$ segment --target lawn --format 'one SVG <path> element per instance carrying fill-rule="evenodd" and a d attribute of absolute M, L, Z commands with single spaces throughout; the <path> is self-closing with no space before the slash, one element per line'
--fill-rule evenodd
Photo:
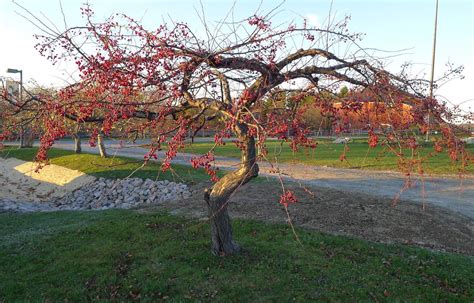
<path fill-rule="evenodd" d="M 194 169 L 189 166 L 174 164 L 171 171 L 162 172 L 159 162 L 149 162 L 147 165 L 143 166 L 144 161 L 142 160 L 124 157 L 101 158 L 100 156 L 86 153 L 76 154 L 71 151 L 53 148 L 48 152 L 50 163 L 81 171 L 87 174 L 98 177 L 111 178 L 124 178 L 131 175 L 134 177 L 146 179 L 146 178 L 162 180 L 172 180 L 178 182 L 185 182 L 189 184 L 200 182 L 205 180 L 209 180 L 209 177 L 203 169 Z M 12 157 L 27 161 L 32 161 L 37 152 L 38 148 L 32 148 L 20 149 L 16 147 L 8 147 L 0 151 L 0 157 Z"/>
<path fill-rule="evenodd" d="M 216 257 L 210 254 L 209 226 L 206 222 L 189 220 L 161 213 L 141 213 L 131 210 L 111 210 L 106 211 L 18 214 L 0 213 L 0 302 L 27 301 L 124 301 L 135 300 L 154 302 L 169 299 L 176 301 L 264 302 L 273 301 L 363 301 L 472 302 L 474 298 L 474 259 L 468 256 L 431 252 L 427 250 L 396 245 L 377 244 L 341 236 L 333 236 L 296 229 L 303 246 L 295 241 L 288 226 L 234 220 L 234 235 L 246 250 L 238 256 Z"/>
<path fill-rule="evenodd" d="M 247 220 L 234 220 L 234 237 L 245 247 L 242 254 L 223 258 L 210 255 L 210 228 L 207 222 L 190 220 L 156 211 L 146 213 L 133 210 L 107 210 L 109 211 L 35 213 L 27 214 L 0 213 L 0 302 L 23 301 L 122 301 L 137 300 L 153 302 L 171 299 L 175 301 L 331 301 L 436 301 L 465 302 L 474 300 L 474 260 L 472 256 L 433 252 L 423 249 L 397 245 L 378 244 L 347 237 L 329 235 L 297 229 L 302 245 L 295 241 L 289 226 L 268 224 Z M 110 178 L 126 177 L 142 165 L 142 161 L 126 158 L 101 159 L 98 155 L 85 154 L 77 155 L 69 151 L 52 149 L 50 153 L 51 162 L 98 176 Z M 174 170 L 189 183 L 209 179 L 203 171 L 184 166 L 174 165 Z M 133 173 L 135 177 L 147 178 L 174 179 L 176 175 L 160 173 L 159 164 L 150 164 Z M 30 160 L 34 157 L 36 149 L 6 148 L 0 155 Z"/>
<path fill-rule="evenodd" d="M 290 148 L 288 143 L 283 143 L 276 141 L 267 141 L 266 143 L 269 153 L 268 158 L 273 161 L 276 155 L 279 162 L 301 163 L 309 165 L 324 166 L 343 168 L 353 168 L 377 170 L 398 170 L 398 157 L 384 147 L 378 146 L 375 148 L 370 148 L 367 143 L 360 140 L 347 144 L 346 159 L 341 162 L 340 157 L 343 153 L 345 148 L 344 144 L 335 144 L 327 140 L 319 141 L 316 149 L 302 149 L 297 152 L 293 152 Z M 457 174 L 463 169 L 459 162 L 453 161 L 449 158 L 446 152 L 436 154 L 431 143 L 420 150 L 419 158 L 423 159 L 423 168 L 426 173 L 437 174 Z M 217 156 L 236 157 L 240 157 L 240 150 L 232 143 L 227 143 L 224 145 L 216 147 L 215 152 Z M 198 143 L 188 144 L 185 148 L 185 152 L 201 154 L 207 152 L 215 143 L 200 142 Z M 469 174 L 474 173 L 474 165 L 471 164 L 463 171 Z M 406 158 L 411 159 L 411 151 L 405 150 Z M 474 155 L 474 146 L 470 146 L 467 151 Z M 412 159 L 419 159 L 417 155 Z"/>

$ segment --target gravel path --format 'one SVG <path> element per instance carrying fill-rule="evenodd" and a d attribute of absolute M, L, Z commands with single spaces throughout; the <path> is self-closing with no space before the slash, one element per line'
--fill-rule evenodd
<path fill-rule="evenodd" d="M 427 176 L 423 177 L 415 176 L 409 180 L 402 174 L 394 172 L 361 170 L 355 169 L 343 169 L 296 164 L 282 163 L 279 167 L 281 174 L 286 178 L 295 180 L 305 184 L 340 190 L 348 192 L 363 193 L 395 200 L 399 199 L 422 203 L 427 207 L 431 204 L 452 210 L 474 219 L 474 177 L 468 176 L 463 178 L 448 176 L 437 177 Z M 117 141 L 107 140 L 106 145 L 109 155 L 125 156 L 140 159 L 141 160 L 148 150 L 137 145 L 128 144 L 122 147 Z M 216 157 L 216 165 L 222 169 L 233 169 L 238 163 L 237 159 L 221 157 Z M 173 163 L 190 165 L 189 160 L 194 155 L 180 152 Z M 260 175 L 274 177 L 278 175 L 271 171 L 271 167 L 266 163 L 260 163 Z M 65 149 L 73 149 L 72 142 L 57 142 L 54 147 Z M 98 153 L 97 148 L 92 148 L 86 144 L 82 145 L 83 152 Z M 159 157 L 163 157 L 163 153 L 159 153 Z"/>

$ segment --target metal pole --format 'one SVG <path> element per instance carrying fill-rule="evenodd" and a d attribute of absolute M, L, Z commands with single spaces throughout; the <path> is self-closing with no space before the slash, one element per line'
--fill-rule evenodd
<path fill-rule="evenodd" d="M 433 98 L 433 92 L 434 72 L 435 67 L 436 47 L 437 30 L 438 14 L 438 8 L 439 0 L 436 0 L 435 20 L 434 33 L 433 45 L 432 58 L 432 65 L 430 83 L 430 102 Z M 425 142 L 429 142 L 430 122 L 430 108 L 428 108 L 427 129 Z"/>
<path fill-rule="evenodd" d="M 23 92 L 23 81 L 22 70 L 19 70 L 20 76 L 20 103 L 22 103 L 22 102 L 23 96 L 22 98 Z"/>
<path fill-rule="evenodd" d="M 22 124 L 20 128 L 20 148 L 24 148 L 25 146 L 25 132 L 23 124 Z M 22 70 L 19 70 L 20 76 L 20 94 L 19 98 L 20 100 L 20 104 L 22 104 L 23 98 L 23 79 Z"/>

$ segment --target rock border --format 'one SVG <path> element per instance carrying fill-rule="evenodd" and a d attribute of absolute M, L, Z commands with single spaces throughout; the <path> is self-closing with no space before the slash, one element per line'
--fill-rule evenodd
<path fill-rule="evenodd" d="M 173 201 L 185 199 L 191 197 L 191 192 L 186 184 L 173 182 L 168 180 L 156 181 L 149 179 L 144 180 L 139 178 L 111 179 L 100 178 L 95 181 L 67 194 L 63 197 L 54 199 L 47 202 L 39 202 L 17 201 L 4 199 L 0 199 L 0 211 L 28 212 L 43 211 L 72 210 L 102 210 L 115 208 L 126 209 L 137 207 L 143 205 L 149 205 L 162 203 L 168 201 Z"/>

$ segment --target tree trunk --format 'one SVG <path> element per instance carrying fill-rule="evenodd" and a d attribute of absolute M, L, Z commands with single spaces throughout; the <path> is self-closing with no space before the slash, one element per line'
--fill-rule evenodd
<path fill-rule="evenodd" d="M 247 127 L 244 125 L 238 125 L 235 131 L 239 139 L 245 146 L 241 153 L 241 163 L 239 169 L 228 174 L 222 178 L 210 188 L 205 191 L 204 198 L 208 206 L 210 223 L 211 223 L 211 239 L 212 241 L 211 250 L 213 254 L 222 256 L 237 253 L 240 249 L 239 245 L 233 240 L 231 222 L 227 211 L 228 201 L 233 192 L 239 187 L 246 183 L 258 175 L 259 170 L 256 161 L 255 142 L 253 137 L 247 135 Z"/>
<path fill-rule="evenodd" d="M 26 148 L 31 148 L 33 147 L 34 139 L 34 134 L 32 130 L 31 129 L 27 129 L 25 133 L 24 146 Z"/>
<path fill-rule="evenodd" d="M 24 147 L 25 133 L 24 128 L 22 125 L 20 128 L 20 148 L 24 148 L 25 146 Z"/>
<path fill-rule="evenodd" d="M 20 137 L 20 148 L 29 148 L 33 147 L 34 139 L 34 134 L 32 130 L 30 128 L 22 126 L 21 128 Z"/>
<path fill-rule="evenodd" d="M 81 144 L 81 140 L 80 136 L 77 133 L 72 135 L 73 139 L 74 137 L 74 150 L 76 154 L 80 154 L 82 151 Z"/>
<path fill-rule="evenodd" d="M 103 158 L 107 158 L 108 156 L 106 152 L 106 149 L 103 141 L 103 137 L 101 133 L 100 132 L 97 136 L 97 141 L 100 154 L 101 157 Z"/>

